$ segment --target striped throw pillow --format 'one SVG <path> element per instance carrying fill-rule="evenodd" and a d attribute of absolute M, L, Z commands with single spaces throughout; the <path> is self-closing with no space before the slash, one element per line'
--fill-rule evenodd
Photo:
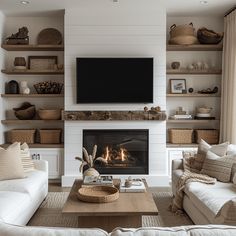
<path fill-rule="evenodd" d="M 24 142 L 21 146 L 21 153 L 20 153 L 22 165 L 24 170 L 24 172 L 26 172 L 30 171 L 35 170 L 35 168 L 30 152 L 28 145 L 25 143 Z"/>

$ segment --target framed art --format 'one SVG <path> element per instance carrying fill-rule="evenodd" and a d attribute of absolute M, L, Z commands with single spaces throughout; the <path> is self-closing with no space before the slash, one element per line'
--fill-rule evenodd
<path fill-rule="evenodd" d="M 170 79 L 170 93 L 175 94 L 180 94 L 184 93 L 185 90 L 186 92 L 186 80 L 184 79 Z"/>
<path fill-rule="evenodd" d="M 28 69 L 33 70 L 38 70 L 36 71 L 45 70 L 55 70 L 55 66 L 57 63 L 57 56 L 29 56 L 28 59 Z"/>

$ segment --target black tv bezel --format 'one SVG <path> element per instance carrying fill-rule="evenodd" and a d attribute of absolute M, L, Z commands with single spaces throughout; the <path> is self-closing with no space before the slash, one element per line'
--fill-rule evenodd
<path fill-rule="evenodd" d="M 76 104 L 150 104 L 154 102 L 154 57 L 77 57 L 76 60 Z M 103 102 L 97 101 L 99 102 L 84 102 L 78 101 L 78 60 L 80 60 L 81 59 L 151 59 L 153 64 L 152 73 L 152 79 L 151 83 L 152 89 L 151 93 L 152 91 L 151 97 L 153 98 L 149 101 L 145 101 L 129 102 L 131 101 L 123 102 L 117 101 Z"/>

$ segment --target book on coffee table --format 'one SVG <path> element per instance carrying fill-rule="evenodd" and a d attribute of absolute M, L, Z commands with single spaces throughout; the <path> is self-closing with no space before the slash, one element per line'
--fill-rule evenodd
<path fill-rule="evenodd" d="M 129 187 L 125 187 L 125 181 L 122 181 L 121 185 L 120 186 L 120 192 L 146 192 L 146 188 L 144 182 L 142 181 L 132 181 L 132 185 Z"/>
<path fill-rule="evenodd" d="M 107 185 L 112 186 L 113 184 L 113 177 L 111 176 L 85 176 L 83 180 L 83 184 L 82 185 L 83 187 L 87 185 L 88 186 L 105 185 Z"/>

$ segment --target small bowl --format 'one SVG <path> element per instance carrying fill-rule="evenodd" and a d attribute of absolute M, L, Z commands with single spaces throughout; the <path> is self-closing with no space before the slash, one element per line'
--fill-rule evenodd
<path fill-rule="evenodd" d="M 40 119 L 45 120 L 60 120 L 61 118 L 61 109 L 40 109 L 38 110 L 38 114 L 40 118 Z"/>
<path fill-rule="evenodd" d="M 208 108 L 200 107 L 196 110 L 198 110 L 198 113 L 204 113 L 202 114 L 210 113 L 212 110 L 212 108 Z"/>

